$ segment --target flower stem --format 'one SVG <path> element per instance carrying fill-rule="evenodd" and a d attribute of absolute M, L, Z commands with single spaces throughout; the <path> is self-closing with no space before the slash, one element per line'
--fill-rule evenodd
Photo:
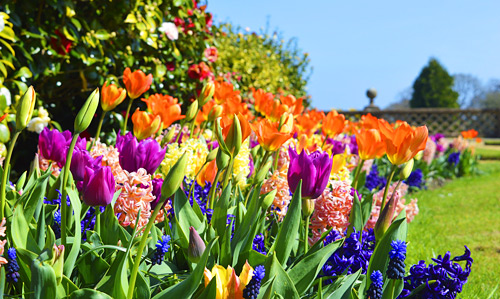
<path fill-rule="evenodd" d="M 164 201 L 160 201 L 156 206 L 143 233 L 137 252 L 134 262 L 129 281 L 129 285 L 127 298 L 132 299 L 133 297 L 135 285 L 139 268 L 141 261 L 142 253 L 145 247 L 148 237 L 150 231 L 159 212 L 162 206 Z"/>
<path fill-rule="evenodd" d="M 99 139 L 99 137 L 101 130 L 104 119 L 107 112 L 105 111 L 104 110 L 100 118 L 100 122 L 99 120 L 97 131 L 95 136 L 95 140 Z"/>
<path fill-rule="evenodd" d="M 79 134 L 73 134 L 72 140 L 69 148 L 67 153 L 66 162 L 63 169 L 62 193 L 61 196 L 61 245 L 67 246 L 66 242 L 67 232 L 67 202 L 66 198 L 67 196 L 67 192 L 66 187 L 69 176 L 70 168 L 72 157 L 73 151 L 77 141 Z"/>
<path fill-rule="evenodd" d="M 212 209 L 213 209 L 215 197 L 215 192 L 217 185 L 217 183 L 219 179 L 220 174 L 222 170 L 217 170 L 217 172 L 214 180 L 209 193 L 209 208 Z"/>
<path fill-rule="evenodd" d="M 266 151 L 264 156 L 260 162 L 258 169 L 253 173 L 255 174 L 259 173 L 262 168 L 269 158 L 271 154 L 271 152 L 267 151 Z"/>
<path fill-rule="evenodd" d="M 389 188 L 395 173 L 397 169 L 397 165 L 393 165 L 391 169 L 391 171 L 385 188 L 383 197 L 382 202 L 380 209 L 380 211 L 382 211 L 385 205 L 386 199 L 388 192 Z"/>
<path fill-rule="evenodd" d="M 361 159 L 357 168 L 356 167 L 356 171 L 354 181 L 353 189 L 356 189 L 357 191 L 358 180 L 359 182 L 359 176 L 361 172 L 361 170 L 365 161 L 366 160 Z"/>
<path fill-rule="evenodd" d="M 134 99 L 132 98 L 130 98 L 126 112 L 126 116 L 125 117 L 124 123 L 121 134 L 124 135 L 125 135 L 127 127 L 128 120 L 130 112 L 131 107 Z"/>
<path fill-rule="evenodd" d="M 227 168 L 226 168 L 223 182 L 222 189 L 223 190 L 225 189 L 229 181 L 229 180 L 232 176 L 232 172 L 234 163 L 234 158 L 232 154 L 230 157 L 230 160 Z"/>
<path fill-rule="evenodd" d="M 0 222 L 4 217 L 4 213 L 6 197 L 6 193 L 5 195 L 6 189 L 7 179 L 9 172 L 10 166 L 10 162 L 12 155 L 13 150 L 18 137 L 20 135 L 21 131 L 16 131 L 12 138 L 10 143 L 9 146 L 6 158 L 4 164 L 4 169 L 2 177 L 2 180 L 0 188 L 0 197 L 1 195 L 0 204 Z"/>
<path fill-rule="evenodd" d="M 95 221 L 94 228 L 98 235 L 100 235 L 100 214 L 101 214 L 100 210 L 100 206 L 96 206 L 95 209 L 95 216 L 96 220 Z"/>
<path fill-rule="evenodd" d="M 304 241 L 304 254 L 306 254 L 308 250 L 308 236 L 309 228 L 310 216 L 307 216 L 305 220 L 306 224 L 305 226 Z"/>
<path fill-rule="evenodd" d="M 182 133 L 182 131 L 184 127 L 184 121 L 182 120 L 181 119 L 180 126 L 179 132 L 178 132 L 174 143 L 178 143 L 179 140 Z"/>
<path fill-rule="evenodd" d="M 190 137 L 193 138 L 194 136 L 194 129 L 196 121 L 197 115 L 198 117 L 199 109 L 196 113 L 194 118 L 192 119 L 190 127 Z"/>
<path fill-rule="evenodd" d="M 275 162 L 274 160 L 274 165 L 273 169 L 274 171 L 277 170 L 278 166 L 279 159 L 281 148 L 277 148 L 279 149 L 276 151 Z"/>

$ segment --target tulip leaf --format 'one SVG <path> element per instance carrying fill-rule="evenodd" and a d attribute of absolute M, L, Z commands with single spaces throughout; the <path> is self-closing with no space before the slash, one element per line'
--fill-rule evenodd
<path fill-rule="evenodd" d="M 127 246 L 130 235 L 118 222 L 118 220 L 115 215 L 112 206 L 108 205 L 105 210 L 100 216 L 101 217 L 100 228 L 100 236 L 104 244 L 118 244 L 118 241 L 121 240 L 123 246 Z"/>
<path fill-rule="evenodd" d="M 273 259 L 270 267 L 265 267 L 269 270 L 269 274 L 265 274 L 272 280 L 274 279 L 270 286 L 270 290 L 261 290 L 261 294 L 265 293 L 272 294 L 278 294 L 284 298 L 300 298 L 300 295 L 295 287 L 294 283 L 288 274 L 283 268 L 281 264 L 274 253 L 269 257 Z M 261 296 L 257 297 L 261 299 Z"/>
<path fill-rule="evenodd" d="M 185 280 L 170 287 L 156 295 L 153 299 L 168 298 L 188 298 L 194 294 L 200 283 L 203 277 L 204 271 L 212 248 L 217 241 L 217 237 L 207 245 L 205 250 L 199 262 L 196 267 L 193 271 Z"/>
<path fill-rule="evenodd" d="M 216 298 L 217 290 L 217 285 L 216 283 L 217 279 L 212 279 L 209 283 L 204 289 L 203 292 L 196 298 L 205 298 L 214 299 Z"/>
<path fill-rule="evenodd" d="M 403 279 L 398 279 L 396 280 L 392 279 L 388 281 L 390 282 L 384 285 L 382 299 L 390 299 L 397 298 L 402 291 L 404 286 L 404 284 Z"/>
<path fill-rule="evenodd" d="M 225 233 L 222 237 L 221 242 L 220 259 L 219 264 L 224 267 L 227 267 L 232 262 L 231 259 L 231 241 L 232 225 L 234 221 L 233 219 L 230 224 L 226 227 Z"/>
<path fill-rule="evenodd" d="M 392 249 L 391 244 L 392 241 L 399 240 L 406 241 L 407 231 L 407 227 L 406 214 L 404 208 L 402 211 L 394 221 L 382 237 L 380 241 L 378 241 L 371 257 L 366 277 L 363 281 L 360 287 L 363 294 L 365 293 L 371 283 L 370 274 L 374 271 L 379 270 L 383 275 L 385 281 L 386 275 L 386 269 L 389 262 L 389 251 Z"/>
<path fill-rule="evenodd" d="M 32 187 L 24 191 L 23 195 L 19 199 L 19 201 L 24 204 L 24 211 L 25 219 L 30 223 L 36 209 L 39 204 L 41 209 L 46 191 L 47 183 L 51 172 L 47 172 L 38 178 Z"/>
<path fill-rule="evenodd" d="M 114 298 L 126 298 L 127 293 L 128 289 L 128 279 L 127 272 L 128 268 L 127 255 L 126 253 L 117 252 L 117 256 L 111 265 L 109 270 L 99 282 L 95 287 L 108 294 Z"/>
<path fill-rule="evenodd" d="M 363 223 L 362 227 L 364 228 L 371 215 L 373 201 L 371 197 L 365 196 L 365 197 L 361 199 L 361 209 L 363 217 Z"/>
<path fill-rule="evenodd" d="M 144 273 L 141 271 L 139 271 L 137 276 L 137 280 L 136 287 L 134 291 L 134 298 L 151 298 L 151 293 L 149 283 L 148 284 L 149 280 L 144 277 Z"/>
<path fill-rule="evenodd" d="M 12 217 L 11 228 L 11 235 L 15 248 L 23 248 L 27 249 L 36 253 L 40 253 L 41 250 L 38 247 L 37 243 L 34 238 L 29 227 L 27 222 L 24 216 L 24 210 L 22 205 L 18 205 L 16 208 Z"/>
<path fill-rule="evenodd" d="M 80 214 L 81 216 L 81 202 L 78 193 L 73 188 L 68 188 L 67 192 L 71 202 L 71 206 L 70 206 L 73 210 L 73 216 L 76 220 L 74 221 L 75 225 L 75 230 L 74 239 L 73 243 L 64 263 L 64 273 L 67 277 L 71 277 L 71 274 L 74 269 L 74 266 L 79 254 L 82 236 L 81 229 Z"/>
<path fill-rule="evenodd" d="M 355 231 L 358 232 L 362 231 L 364 225 L 363 220 L 363 215 L 360 201 L 356 192 L 354 192 L 353 203 L 351 210 L 351 212 L 349 218 L 349 223 L 350 223 L 347 231 L 347 235 L 351 235 L 350 234 Z"/>
<path fill-rule="evenodd" d="M 56 275 L 53 268 L 48 263 L 40 261 L 38 258 L 35 258 L 32 263 L 31 268 L 31 282 L 30 289 L 32 298 L 56 298 L 57 288 Z"/>
<path fill-rule="evenodd" d="M 213 216 L 211 221 L 217 233 L 217 236 L 222 237 L 226 229 L 227 215 L 227 209 L 228 209 L 232 186 L 232 185 L 230 180 L 228 184 L 222 193 L 222 194 L 217 201 L 213 212 Z"/>
<path fill-rule="evenodd" d="M 2 294 L 6 293 L 5 290 L 5 283 L 6 279 L 5 272 L 5 267 L 1 267 L 3 268 L 0 268 L 0 294 Z"/>
<path fill-rule="evenodd" d="M 105 293 L 100 292 L 96 290 L 87 288 L 85 288 L 72 292 L 69 297 L 71 299 L 112 299 L 112 297 L 111 297 Z"/>
<path fill-rule="evenodd" d="M 336 250 L 340 247 L 344 240 L 338 240 L 332 243 L 331 243 L 315 252 L 311 254 L 308 254 L 289 270 L 287 271 L 297 290 L 300 295 L 302 295 L 309 289 L 312 284 L 325 263 Z"/>
<path fill-rule="evenodd" d="M 276 257 L 281 264 L 281 265 L 285 265 L 296 242 L 298 238 L 298 234 L 301 221 L 301 203 L 302 205 L 301 190 L 302 183 L 300 180 L 294 193 L 285 217 L 277 235 L 276 240 L 273 246 L 276 252 Z"/>
<path fill-rule="evenodd" d="M 45 206 L 46 205 L 42 204 L 41 213 L 41 217 L 38 218 L 37 224 L 36 239 L 38 247 L 41 251 L 44 248 L 46 236 L 45 238 L 46 231 L 45 228 L 46 227 L 45 222 Z"/>
<path fill-rule="evenodd" d="M 68 294 L 78 290 L 78 287 L 69 279 L 65 276 L 63 276 L 61 282 L 58 286 L 57 288 L 58 298 L 63 298 L 67 296 Z"/>
<path fill-rule="evenodd" d="M 342 282 L 339 287 L 333 288 L 327 288 L 323 294 L 324 298 L 329 299 L 347 299 L 352 298 L 351 295 L 351 291 L 352 293 L 353 286 L 358 279 L 361 273 L 361 269 L 360 269 L 355 273 L 351 274 L 345 277 L 344 278 Z"/>
<path fill-rule="evenodd" d="M 189 236 L 189 229 L 192 225 L 196 229 L 199 234 L 201 234 L 205 231 L 204 223 L 201 222 L 191 206 L 183 190 L 178 189 L 175 195 L 174 204 L 174 211 L 175 217 L 179 223 L 179 227 L 182 232 L 185 236 Z M 184 249 L 188 247 L 188 242 L 187 238 L 181 238 L 181 242 Z"/>

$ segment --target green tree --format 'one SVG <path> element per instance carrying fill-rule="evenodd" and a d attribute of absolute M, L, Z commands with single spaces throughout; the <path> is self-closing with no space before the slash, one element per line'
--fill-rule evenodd
<path fill-rule="evenodd" d="M 420 74 L 413 84 L 413 93 L 410 102 L 411 108 L 425 108 L 438 107 L 459 108 L 458 99 L 459 94 L 453 90 L 454 83 L 454 79 L 440 63 L 436 59 L 431 58 L 427 66 L 423 68 Z"/>

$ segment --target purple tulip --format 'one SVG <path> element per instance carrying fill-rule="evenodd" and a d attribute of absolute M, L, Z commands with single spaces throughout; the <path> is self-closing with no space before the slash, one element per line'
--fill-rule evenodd
<path fill-rule="evenodd" d="M 121 167 L 129 172 L 135 172 L 140 168 L 144 168 L 149 174 L 153 174 L 159 166 L 164 158 L 166 152 L 166 148 L 162 149 L 158 142 L 150 137 L 139 142 L 130 132 L 124 136 L 118 135 L 116 143 L 116 147 L 119 152 L 119 160 Z"/>
<path fill-rule="evenodd" d="M 316 151 L 308 155 L 307 155 L 304 149 L 299 155 L 294 149 L 289 148 L 290 163 L 287 176 L 290 190 L 294 192 L 300 180 L 302 180 L 302 190 L 301 194 L 303 199 L 315 199 L 321 195 L 328 183 L 332 167 L 333 160 L 329 157 L 328 153 L 323 153 Z"/>
<path fill-rule="evenodd" d="M 155 199 L 154 200 L 150 202 L 151 209 L 154 209 L 159 202 L 161 197 L 161 191 L 163 183 L 163 179 L 159 178 L 156 178 L 152 180 L 153 189 L 152 193 L 155 197 Z M 165 205 L 167 201 L 165 201 L 164 205 Z"/>
<path fill-rule="evenodd" d="M 62 133 L 55 129 L 51 130 L 47 127 L 39 134 L 39 148 L 42 158 L 56 162 L 57 162 L 60 167 L 64 166 L 66 159 L 66 148 L 71 140 L 71 134 L 68 130 Z M 68 134 L 69 136 L 69 142 L 68 139 Z"/>
<path fill-rule="evenodd" d="M 87 150 L 83 149 L 83 150 L 78 147 L 74 148 L 70 169 L 74 179 L 77 181 L 83 181 L 85 174 L 85 167 L 89 167 L 93 169 L 101 165 L 102 156 L 97 157 L 96 159 L 92 158 L 90 154 Z"/>
<path fill-rule="evenodd" d="M 332 155 L 341 154 L 345 152 L 345 148 L 346 146 L 342 141 L 338 141 L 331 138 L 327 138 L 326 143 L 329 144 L 333 145 L 332 150 Z"/>
<path fill-rule="evenodd" d="M 83 182 L 83 200 L 87 205 L 92 206 L 105 206 L 111 203 L 115 190 L 115 180 L 112 173 L 110 166 L 102 166 L 95 169 L 87 166 L 85 169 L 85 174 Z"/>

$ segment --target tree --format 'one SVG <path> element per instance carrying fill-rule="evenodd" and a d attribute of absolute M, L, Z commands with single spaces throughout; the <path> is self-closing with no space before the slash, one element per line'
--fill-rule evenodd
<path fill-rule="evenodd" d="M 427 66 L 423 68 L 420 74 L 413 84 L 413 94 L 409 105 L 413 108 L 430 107 L 442 107 L 455 108 L 459 107 L 458 101 L 458 93 L 453 90 L 454 79 L 436 59 L 431 58 Z"/>
<path fill-rule="evenodd" d="M 470 106 L 476 108 L 496 108 L 496 109 L 500 108 L 500 80 L 496 79 L 491 79 L 486 86 L 482 94 L 472 100 Z"/>
<path fill-rule="evenodd" d="M 454 77 L 454 89 L 459 95 L 458 102 L 461 107 L 471 106 L 476 100 L 484 96 L 485 91 L 483 86 L 480 80 L 476 77 L 470 74 L 456 74 L 452 77 Z"/>

